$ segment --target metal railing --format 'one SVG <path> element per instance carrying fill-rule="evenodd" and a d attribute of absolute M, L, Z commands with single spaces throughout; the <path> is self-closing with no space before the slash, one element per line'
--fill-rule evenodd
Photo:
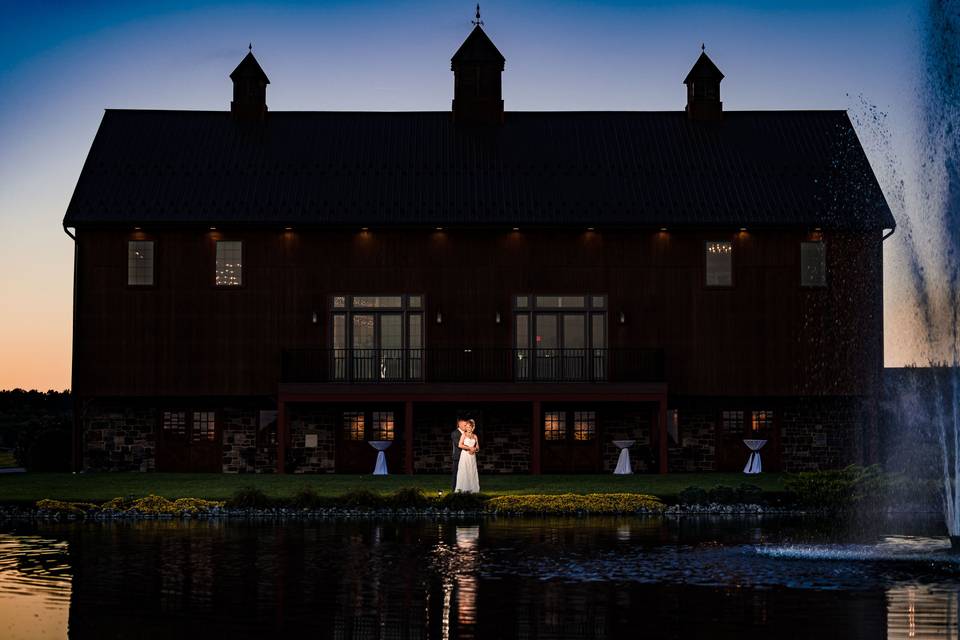
<path fill-rule="evenodd" d="M 662 349 L 594 349 L 440 348 L 418 349 L 333 349 L 309 348 L 284 350 L 282 354 L 282 381 L 287 382 L 314 383 L 321 382 L 365 383 L 420 382 L 657 382 L 664 380 L 664 361 Z"/>

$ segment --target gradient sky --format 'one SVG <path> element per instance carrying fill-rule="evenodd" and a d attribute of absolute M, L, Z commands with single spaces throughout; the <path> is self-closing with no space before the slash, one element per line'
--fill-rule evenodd
<path fill-rule="evenodd" d="M 449 110 L 452 88 L 449 58 L 470 30 L 473 2 L 155 2 L 131 4 L 95 0 L 75 3 L 42 1 L 5 6 L 0 37 L 0 388 L 67 388 L 69 384 L 72 292 L 72 243 L 60 228 L 63 214 L 105 108 L 228 109 L 231 91 L 228 75 L 253 41 L 255 54 L 269 76 L 268 101 L 271 110 Z M 725 109 L 849 109 L 883 186 L 889 190 L 893 163 L 910 179 L 911 140 L 917 127 L 918 75 L 921 71 L 923 3 L 814 0 L 728 3 L 581 1 L 523 2 L 483 1 L 485 29 L 508 60 L 502 86 L 507 110 L 680 110 L 686 99 L 681 81 L 698 54 L 701 41 L 726 76 L 722 89 Z M 927 356 L 916 344 L 912 297 L 897 276 L 902 250 L 895 235 L 885 243 L 886 364 L 924 361 Z"/>

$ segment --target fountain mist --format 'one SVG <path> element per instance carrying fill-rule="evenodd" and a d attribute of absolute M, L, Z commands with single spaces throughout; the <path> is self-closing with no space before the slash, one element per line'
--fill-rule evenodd
<path fill-rule="evenodd" d="M 929 374 L 920 379 L 920 369 L 907 389 L 899 389 L 902 415 L 912 422 L 911 426 L 929 429 L 939 445 L 937 468 L 941 471 L 944 516 L 951 538 L 960 536 L 960 492 L 956 483 L 960 473 L 960 339 L 960 137 L 960 0 L 928 0 L 923 28 L 923 68 L 920 101 L 921 128 L 917 140 L 916 194 L 907 207 L 902 180 L 895 179 L 892 191 L 887 190 L 894 206 L 899 206 L 898 224 L 901 230 L 899 241 L 904 244 L 907 252 L 907 278 L 914 294 L 918 324 L 921 328 L 924 351 L 929 359 Z"/>

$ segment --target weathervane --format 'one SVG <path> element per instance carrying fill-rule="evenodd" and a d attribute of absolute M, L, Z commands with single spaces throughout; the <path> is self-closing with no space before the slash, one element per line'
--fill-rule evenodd
<path fill-rule="evenodd" d="M 248 51 L 252 53 L 252 43 L 251 41 L 248 45 Z"/>
<path fill-rule="evenodd" d="M 702 42 L 701 45 L 701 51 L 705 53 L 705 43 Z"/>
<path fill-rule="evenodd" d="M 476 13 L 475 20 L 470 22 L 475 26 L 480 26 L 485 23 L 481 20 L 479 3 L 477 3 L 476 8 Z"/>

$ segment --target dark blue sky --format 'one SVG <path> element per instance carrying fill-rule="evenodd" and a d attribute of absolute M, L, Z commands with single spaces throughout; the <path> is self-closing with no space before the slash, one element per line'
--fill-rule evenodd
<path fill-rule="evenodd" d="M 0 386 L 66 386 L 68 378 L 72 245 L 60 229 L 60 221 L 104 108 L 228 109 L 230 95 L 229 73 L 242 57 L 249 41 L 271 80 L 267 98 L 271 110 L 449 110 L 453 85 L 448 59 L 472 27 L 473 2 L 367 2 L 25 2 L 6 5 L 0 35 L 0 290 L 9 313 L 0 314 L 0 361 L 18 363 L 16 367 L 0 367 Z M 859 129 L 882 182 L 886 171 L 879 148 L 895 150 L 906 145 L 915 126 L 917 76 L 920 72 L 919 26 L 923 5 L 900 2 L 576 2 L 505 2 L 501 0 L 481 3 L 486 30 L 507 59 L 503 93 L 507 110 L 679 110 L 685 98 L 681 81 L 698 54 L 700 42 L 727 76 L 721 88 L 726 109 L 850 109 L 854 115 L 867 113 L 863 105 L 876 105 L 885 113 L 892 140 L 873 141 L 875 126 Z M 907 331 L 894 283 L 887 297 L 888 334 Z M 888 338 L 888 361 L 899 363 L 917 356 Z M 888 261 L 896 259 L 896 247 L 888 248 Z"/>

